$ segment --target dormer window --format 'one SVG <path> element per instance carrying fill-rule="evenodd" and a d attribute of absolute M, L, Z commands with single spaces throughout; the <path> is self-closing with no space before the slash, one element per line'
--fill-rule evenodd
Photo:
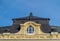
<path fill-rule="evenodd" d="M 27 29 L 27 33 L 31 34 L 32 33 L 34 32 L 34 28 L 31 26 L 30 25 Z"/>
<path fill-rule="evenodd" d="M 51 29 L 52 32 L 56 32 L 56 29 Z"/>

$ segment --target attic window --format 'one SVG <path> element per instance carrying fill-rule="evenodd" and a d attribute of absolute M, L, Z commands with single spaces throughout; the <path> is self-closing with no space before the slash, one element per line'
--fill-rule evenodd
<path fill-rule="evenodd" d="M 27 29 L 27 33 L 31 34 L 32 33 L 34 32 L 34 28 L 31 26 L 30 25 Z"/>
<path fill-rule="evenodd" d="M 8 32 L 9 30 L 10 29 L 5 29 L 4 32 Z"/>
<path fill-rule="evenodd" d="M 52 32 L 56 32 L 56 29 L 51 29 Z"/>

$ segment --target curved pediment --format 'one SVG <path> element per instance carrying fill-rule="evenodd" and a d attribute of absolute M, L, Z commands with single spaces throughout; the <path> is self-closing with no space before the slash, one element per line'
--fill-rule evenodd
<path fill-rule="evenodd" d="M 29 30 L 34 29 L 32 30 L 33 32 L 32 34 L 41 34 L 43 33 L 40 28 L 41 27 L 41 24 L 38 24 L 32 21 L 25 22 L 24 24 L 20 24 L 21 27 L 21 30 L 17 34 L 29 34 L 29 33 L 27 33 Z M 30 28 L 29 27 L 30 27 Z M 29 28 L 29 29 L 28 28 Z M 28 30 L 27 30 L 28 29 Z M 34 30 L 34 31 L 33 30 Z"/>

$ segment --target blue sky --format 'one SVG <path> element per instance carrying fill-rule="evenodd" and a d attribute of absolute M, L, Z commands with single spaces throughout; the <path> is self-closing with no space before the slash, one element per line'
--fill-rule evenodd
<path fill-rule="evenodd" d="M 12 20 L 10 19 L 14 18 L 18 18 L 21 17 L 28 16 L 31 11 L 35 17 L 36 16 L 37 16 L 45 18 L 50 18 L 51 20 L 50 21 L 50 25 L 53 25 L 60 26 L 60 0 L 0 0 L 0 26 L 7 26 L 12 25 Z"/>

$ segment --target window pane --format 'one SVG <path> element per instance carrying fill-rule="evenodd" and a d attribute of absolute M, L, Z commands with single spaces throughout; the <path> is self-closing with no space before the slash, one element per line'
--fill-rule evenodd
<path fill-rule="evenodd" d="M 31 26 L 29 26 L 27 30 L 28 33 L 33 33 L 34 32 L 34 28 Z"/>

